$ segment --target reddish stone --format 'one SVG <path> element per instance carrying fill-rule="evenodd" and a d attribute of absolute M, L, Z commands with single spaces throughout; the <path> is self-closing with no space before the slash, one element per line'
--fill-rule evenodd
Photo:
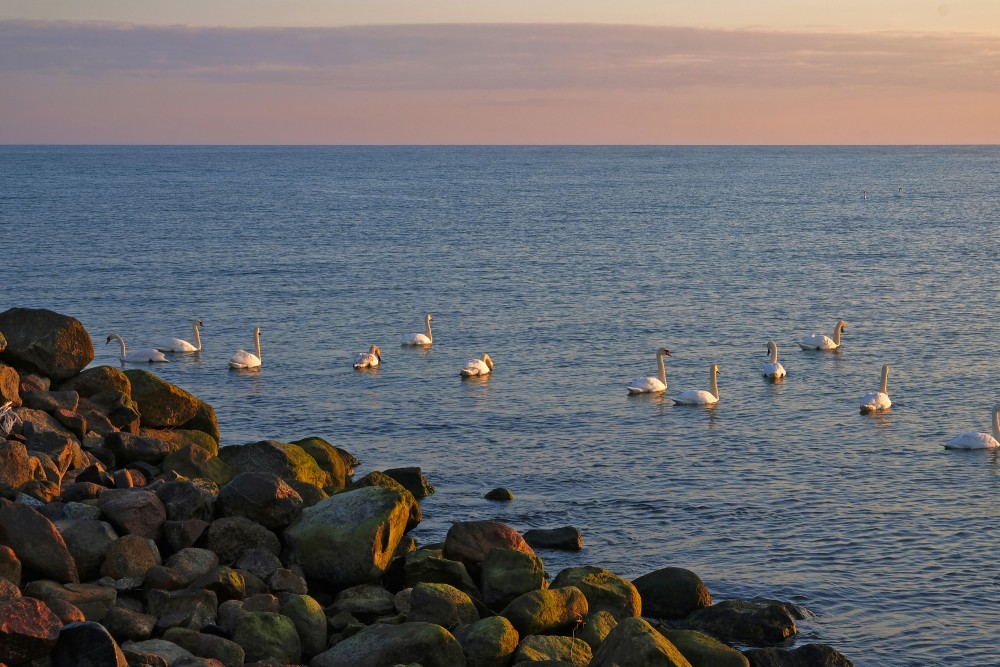
<path fill-rule="evenodd" d="M 0 663 L 19 665 L 49 654 L 56 643 L 62 623 L 43 601 L 27 597 L 20 597 L 6 602 L 0 602 Z"/>

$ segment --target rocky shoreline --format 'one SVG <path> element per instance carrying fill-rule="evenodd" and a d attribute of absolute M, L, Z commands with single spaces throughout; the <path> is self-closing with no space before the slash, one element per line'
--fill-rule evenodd
<path fill-rule="evenodd" d="M 788 649 L 807 610 L 775 600 L 731 600 L 715 603 L 700 578 L 689 570 L 669 566 L 630 581 L 599 567 L 569 567 L 550 579 L 534 548 L 580 548 L 580 532 L 570 528 L 525 533 L 495 521 L 455 522 L 439 544 L 418 546 L 407 533 L 421 521 L 421 499 L 434 491 L 418 467 L 400 468 L 353 477 L 359 462 L 351 453 L 316 436 L 292 442 L 263 441 L 219 448 L 219 427 L 212 406 L 150 372 L 135 368 L 87 367 L 95 356 L 90 336 L 76 319 L 46 310 L 17 308 L 0 313 L 0 666 L 171 666 L 308 665 L 312 667 L 483 667 L 519 665 L 728 667 L 847 666 L 853 663 L 830 646 L 814 644 Z"/>

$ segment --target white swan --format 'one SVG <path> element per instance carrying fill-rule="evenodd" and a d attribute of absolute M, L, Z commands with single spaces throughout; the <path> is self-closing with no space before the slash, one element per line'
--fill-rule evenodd
<path fill-rule="evenodd" d="M 353 365 L 354 369 L 370 369 L 378 367 L 381 361 L 381 351 L 379 347 L 373 344 L 367 352 L 360 352 L 355 357 Z"/>
<path fill-rule="evenodd" d="M 154 348 L 146 348 L 126 353 L 126 346 L 122 337 L 116 333 L 112 333 L 107 337 L 106 344 L 110 344 L 112 340 L 117 340 L 121 347 L 120 359 L 122 362 L 139 363 L 150 362 L 148 363 L 159 362 L 169 363 L 169 361 L 162 352 Z"/>
<path fill-rule="evenodd" d="M 484 353 L 480 359 L 472 359 L 466 362 L 465 366 L 460 372 L 461 376 L 467 378 L 467 377 L 482 376 L 488 375 L 492 370 L 494 365 L 492 360 L 488 354 Z"/>
<path fill-rule="evenodd" d="M 193 344 L 187 341 L 176 338 L 168 338 L 162 339 L 152 347 L 162 352 L 168 352 L 189 353 L 201 351 L 202 347 L 200 337 L 199 328 L 204 326 L 203 322 L 199 319 L 193 320 L 193 332 L 195 343 Z"/>
<path fill-rule="evenodd" d="M 886 364 L 882 366 L 880 390 L 866 393 L 862 399 L 860 409 L 861 414 L 867 414 L 889 410 L 892 404 L 887 392 L 887 382 L 889 369 L 889 365 Z"/>
<path fill-rule="evenodd" d="M 783 366 L 777 361 L 778 351 L 775 341 L 772 340 L 767 343 L 767 353 L 771 356 L 771 361 L 763 366 L 762 373 L 767 378 L 772 381 L 777 381 L 782 379 L 786 376 L 786 372 Z"/>
<path fill-rule="evenodd" d="M 799 344 L 803 350 L 821 350 L 828 351 L 840 349 L 841 343 L 841 335 L 844 331 L 847 324 L 842 320 L 837 323 L 832 338 L 821 334 L 814 334 L 803 338 Z"/>
<path fill-rule="evenodd" d="M 994 407 L 992 415 L 992 435 L 982 432 L 967 432 L 959 435 L 944 444 L 945 449 L 993 449 L 1000 448 L 1000 401 Z"/>
<path fill-rule="evenodd" d="M 719 394 L 717 382 L 717 376 L 719 372 L 719 365 L 716 363 L 711 366 L 711 378 L 710 391 L 702 390 L 692 390 L 684 391 L 675 398 L 672 399 L 675 405 L 715 405 L 719 400 Z"/>
<path fill-rule="evenodd" d="M 666 348 L 662 347 L 657 350 L 657 361 L 659 369 L 659 377 L 655 377 L 651 376 L 635 379 L 628 385 L 627 390 L 629 394 L 658 393 L 666 392 L 667 387 L 664 361 L 663 356 L 673 356 Z"/>
<path fill-rule="evenodd" d="M 426 334 L 422 333 L 414 333 L 403 337 L 402 342 L 403 345 L 412 346 L 428 346 L 432 345 L 432 335 L 430 322 L 432 318 L 431 314 L 428 314 L 425 319 L 426 327 Z"/>
<path fill-rule="evenodd" d="M 261 367 L 261 356 L 260 337 L 261 331 L 260 327 L 256 327 L 254 334 L 255 339 L 256 355 L 241 349 L 236 352 L 229 360 L 230 367 L 234 369 L 255 369 Z"/>

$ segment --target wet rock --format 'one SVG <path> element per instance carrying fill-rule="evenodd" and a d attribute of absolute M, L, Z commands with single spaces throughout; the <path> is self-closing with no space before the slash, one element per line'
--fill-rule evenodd
<path fill-rule="evenodd" d="M 86 398 L 105 391 L 117 391 L 127 395 L 131 395 L 131 384 L 125 374 L 119 369 L 105 365 L 84 369 L 79 374 L 64 381 L 59 387 L 61 391 L 75 391 L 80 396 Z"/>
<path fill-rule="evenodd" d="M 220 448 L 219 457 L 229 465 L 234 474 L 249 472 L 264 472 L 273 474 L 283 479 L 294 479 L 323 487 L 330 477 L 319 467 L 315 460 L 297 445 L 270 440 L 265 440 L 238 446 L 229 446 Z"/>
<path fill-rule="evenodd" d="M 299 664 L 301 657 L 301 645 L 296 627 L 288 617 L 272 612 L 247 612 L 237 617 L 232 639 L 244 649 L 246 662 L 270 662 L 280 664 Z"/>
<path fill-rule="evenodd" d="M 749 667 L 749 662 L 743 654 L 729 646 L 705 634 L 691 630 L 657 628 L 695 667 L 710 665 L 714 667 Z M 804 667 L 813 663 L 807 663 Z"/>
<path fill-rule="evenodd" d="M 291 620 L 299 636 L 303 658 L 311 658 L 327 649 L 327 618 L 323 609 L 316 600 L 306 594 L 296 594 L 285 597 L 281 604 L 280 613 Z"/>
<path fill-rule="evenodd" d="M 533 591 L 521 595 L 499 613 L 510 621 L 522 637 L 532 634 L 557 634 L 568 631 L 582 624 L 588 615 L 588 607 L 586 598 L 580 589 L 572 587 Z"/>
<path fill-rule="evenodd" d="M 188 478 L 202 478 L 210 480 L 215 484 L 221 487 L 227 485 L 232 478 L 233 473 L 229 465 L 224 461 L 198 445 L 188 444 L 166 456 L 160 465 L 165 472 L 173 472 Z"/>
<path fill-rule="evenodd" d="M 405 623 L 398 625 L 378 624 L 366 627 L 356 634 L 338 643 L 332 648 L 316 656 L 309 667 L 381 667 L 387 665 L 419 663 L 423 667 L 464 667 L 466 663 L 462 648 L 453 635 L 439 625 L 427 623 Z"/>
<path fill-rule="evenodd" d="M 517 631 L 507 619 L 501 616 L 492 616 L 455 629 L 455 636 L 461 645 L 468 664 L 480 667 L 507 667 L 511 662 L 520 640 Z"/>
<path fill-rule="evenodd" d="M 447 584 L 439 584 L 419 583 L 413 587 L 410 596 L 411 609 L 406 615 L 406 622 L 424 622 L 435 623 L 449 629 L 479 620 L 479 614 L 470 596 Z"/>
<path fill-rule="evenodd" d="M 433 494 L 435 490 L 425 477 L 420 467 L 404 467 L 388 469 L 383 471 L 383 473 L 395 480 L 414 495 L 418 500 Z"/>
<path fill-rule="evenodd" d="M 642 618 L 631 617 L 622 621 L 610 632 L 594 655 L 590 667 L 611 667 L 621 665 L 646 665 L 660 667 L 691 667 L 691 664 L 678 649 Z"/>
<path fill-rule="evenodd" d="M 104 515 L 120 534 L 134 534 L 154 540 L 158 539 L 161 527 L 166 519 L 165 509 L 156 494 L 146 489 L 110 489 L 101 493 L 98 503 Z"/>
<path fill-rule="evenodd" d="M 495 548 L 511 549 L 534 555 L 534 552 L 515 529 L 503 523 L 494 521 L 471 521 L 454 523 L 447 533 L 443 553 L 446 558 L 463 562 L 472 577 L 478 577 L 480 568 L 488 552 Z"/>
<path fill-rule="evenodd" d="M 28 597 L 19 597 L 12 600 L 0 601 L 0 663 L 11 665 L 20 665 L 49 654 L 58 639 L 61 622 L 42 601 Z"/>
<path fill-rule="evenodd" d="M 131 384 L 131 397 L 139 406 L 141 426 L 152 428 L 168 428 L 179 427 L 193 419 L 197 413 L 200 401 L 190 393 L 152 373 L 141 369 L 129 369 L 124 371 Z"/>
<path fill-rule="evenodd" d="M 56 598 L 66 601 L 79 609 L 88 621 L 101 622 L 109 611 L 115 604 L 117 597 L 117 593 L 115 589 L 92 584 L 68 584 L 62 585 L 54 581 L 42 580 L 36 580 L 24 586 L 24 594 L 45 601 Z"/>
<path fill-rule="evenodd" d="M 640 616 L 642 611 L 642 601 L 636 588 L 631 582 L 602 568 L 589 566 L 567 568 L 558 573 L 551 585 L 555 588 L 569 586 L 575 586 L 581 590 L 587 598 L 590 613 L 602 610 L 608 611 L 619 621 L 630 616 Z"/>
<path fill-rule="evenodd" d="M 853 663 L 848 658 L 832 647 L 820 644 L 810 644 L 791 650 L 775 647 L 749 649 L 745 654 L 751 667 L 853 667 Z"/>
<path fill-rule="evenodd" d="M 794 618 L 786 604 L 775 601 L 727 600 L 717 604 L 699 609 L 684 619 L 684 625 L 689 629 L 697 630 L 725 642 L 741 643 L 757 646 L 779 643 L 796 635 L 797 631 Z"/>
<path fill-rule="evenodd" d="M 297 519 L 302 511 L 302 499 L 291 487 L 280 478 L 273 474 L 251 472 L 238 474 L 219 494 L 218 499 L 219 510 L 226 516 L 244 516 L 274 531 L 280 531 Z"/>
<path fill-rule="evenodd" d="M 536 555 L 510 549 L 496 548 L 488 552 L 481 568 L 480 586 L 483 602 L 492 609 L 501 609 L 519 596 L 530 591 L 548 588 L 547 577 L 542 560 Z"/>
<path fill-rule="evenodd" d="M 502 487 L 498 487 L 488 492 L 484 496 L 485 499 L 496 501 L 509 501 L 513 500 L 513 493 L 507 489 Z"/>
<path fill-rule="evenodd" d="M 105 627 L 95 622 L 79 622 L 69 624 L 63 627 L 59 634 L 58 640 L 52 653 L 52 667 L 127 667 L 126 658 L 114 639 Z"/>
<path fill-rule="evenodd" d="M 159 551 L 154 541 L 131 533 L 115 540 L 108 548 L 101 570 L 101 575 L 119 579 L 129 577 L 142 578 L 149 569 L 162 563 Z"/>
<path fill-rule="evenodd" d="M 694 611 L 712 605 L 712 600 L 707 588 L 698 575 L 687 569 L 675 567 L 667 567 L 639 577 L 632 582 L 641 596 L 643 613 L 648 617 L 662 619 L 681 619 Z"/>
<path fill-rule="evenodd" d="M 78 583 L 79 579 L 75 562 L 62 537 L 50 520 L 37 511 L 27 506 L 0 499 L 0 540 L 13 550 L 26 573 L 33 573 L 38 576 L 64 583 Z"/>
<path fill-rule="evenodd" d="M 60 380 L 69 378 L 77 374 L 94 359 L 94 349 L 90 336 L 78 320 L 46 309 L 12 308 L 0 314 L 0 328 L 7 342 L 7 346 L 0 354 L 0 360 L 19 368 L 27 368 L 49 378 Z"/>
<path fill-rule="evenodd" d="M 261 525 L 247 518 L 238 516 L 218 519 L 212 522 L 205 532 L 204 539 L 204 547 L 216 553 L 223 564 L 233 563 L 247 549 L 264 549 L 275 554 L 280 554 L 281 543 L 275 534 Z"/>
<path fill-rule="evenodd" d="M 590 646 L 583 641 L 574 637 L 535 635 L 531 635 L 523 638 L 514 656 L 514 663 L 528 662 L 533 663 L 545 661 L 561 661 L 574 667 L 587 667 L 592 658 L 592 652 Z"/>
<path fill-rule="evenodd" d="M 534 548 L 544 548 L 571 551 L 580 551 L 583 547 L 582 533 L 578 529 L 571 526 L 549 529 L 534 529 L 526 531 L 523 535 L 526 542 Z"/>

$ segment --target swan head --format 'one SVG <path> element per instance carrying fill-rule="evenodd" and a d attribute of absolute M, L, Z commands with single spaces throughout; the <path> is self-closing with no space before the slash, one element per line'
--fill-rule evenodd
<path fill-rule="evenodd" d="M 772 340 L 767 343 L 767 350 L 766 352 L 769 356 L 773 350 L 776 349 L 776 343 Z"/>
<path fill-rule="evenodd" d="M 846 332 L 845 331 L 846 323 L 844 320 L 840 320 L 837 324 L 837 329 L 842 333 Z"/>
<path fill-rule="evenodd" d="M 114 340 L 120 340 L 120 336 L 117 334 L 112 334 L 108 335 L 106 341 L 106 345 L 109 344 Z"/>
<path fill-rule="evenodd" d="M 494 366 L 493 362 L 489 355 L 485 352 L 483 355 L 483 361 L 492 372 Z"/>
<path fill-rule="evenodd" d="M 426 319 L 426 321 L 429 321 L 433 319 L 431 314 L 427 314 Z"/>
<path fill-rule="evenodd" d="M 381 351 L 378 346 L 373 344 L 370 348 L 369 353 L 375 355 L 378 359 L 381 364 Z"/>
<path fill-rule="evenodd" d="M 205 326 L 202 321 L 201 319 L 197 319 L 192 323 L 197 327 L 203 327 Z"/>
<path fill-rule="evenodd" d="M 713 375 L 718 375 L 719 373 L 719 367 L 718 363 L 714 363 L 711 368 L 711 371 Z"/>
<path fill-rule="evenodd" d="M 660 355 L 671 357 L 672 356 L 670 352 L 667 348 L 663 347 L 662 347 L 658 349 L 657 354 Z"/>
<path fill-rule="evenodd" d="M 262 330 L 259 326 L 255 328 L 255 336 L 260 336 L 261 332 L 262 334 Z"/>

